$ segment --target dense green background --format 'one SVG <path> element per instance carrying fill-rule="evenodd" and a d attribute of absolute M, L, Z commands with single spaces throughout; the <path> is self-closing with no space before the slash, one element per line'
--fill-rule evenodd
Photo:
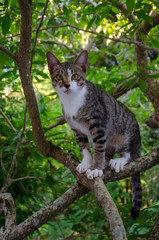
<path fill-rule="evenodd" d="M 78 30 L 72 27 L 58 27 L 58 25 L 70 24 L 86 30 L 93 30 L 111 38 L 120 38 L 127 41 L 134 38 L 134 33 L 143 19 L 152 24 L 152 20 L 148 14 L 150 9 L 156 10 L 159 6 L 159 2 L 154 0 L 148 1 L 124 1 L 129 11 L 133 11 L 137 19 L 136 23 L 131 23 L 119 11 L 115 6 L 115 0 L 111 4 L 108 0 L 101 3 L 97 1 L 55 1 L 51 0 L 48 6 L 41 29 L 38 34 L 38 39 L 34 54 L 32 69 L 32 79 L 36 94 L 41 118 L 46 138 L 55 144 L 81 158 L 80 152 L 70 128 L 65 124 L 47 131 L 47 126 L 57 121 L 57 117 L 62 114 L 59 98 L 52 88 L 46 62 L 46 52 L 51 51 L 62 61 L 72 61 L 79 52 L 93 42 L 89 58 L 89 67 L 87 73 L 87 78 L 99 87 L 111 93 L 117 85 L 128 79 L 132 87 L 138 74 L 134 53 L 134 45 L 111 41 L 98 35 L 90 37 L 89 33 Z M 75 181 L 73 175 L 63 165 L 52 159 L 48 159 L 42 156 L 37 149 L 33 136 L 30 121 L 27 113 L 27 123 L 22 143 L 18 155 L 18 163 L 16 177 L 33 176 L 38 179 L 29 179 L 15 182 L 7 189 L 14 196 L 17 212 L 17 218 L 18 224 L 39 209 L 65 192 Z M 14 155 L 16 146 L 23 124 L 25 100 L 20 81 L 17 65 L 8 55 L 0 51 L 0 92 L 1 96 L 0 107 L 9 119 L 17 131 L 15 132 L 11 129 L 4 118 L 0 115 L 1 150 L 0 187 L 3 186 L 4 179 L 7 175 Z M 26 239 L 32 239 L 39 235 L 41 239 L 59 239 L 75 232 L 76 236 L 67 239 L 111 239 L 108 226 L 105 220 L 102 210 L 96 205 L 93 194 L 89 193 L 74 203 L 59 216 L 46 224 Z M 130 217 L 131 201 L 130 183 L 129 179 L 106 184 L 121 214 L 129 239 L 148 238 L 159 207 L 159 177 L 158 173 L 159 167 L 156 166 L 142 174 L 143 202 L 140 217 L 135 221 Z M 145 89 L 145 82 L 140 79 L 138 88 L 129 91 L 119 99 L 133 111 L 140 125 L 142 140 L 142 155 L 151 152 L 152 148 L 158 145 L 159 130 L 154 130 L 147 127 L 145 121 L 153 111 L 153 107 L 144 95 Z M 15 54 L 18 52 L 20 35 L 20 12 L 18 2 L 13 0 L 0 1 L 0 43 Z M 35 31 L 39 22 L 46 2 L 42 0 L 33 2 L 33 30 L 32 45 L 35 37 Z M 159 25 L 151 30 L 147 40 L 147 46 L 159 48 Z M 159 70 L 159 58 L 155 57 L 154 51 L 149 51 L 149 57 L 149 69 L 154 72 Z M 0 226 L 5 224 L 3 214 L 0 218 Z"/>

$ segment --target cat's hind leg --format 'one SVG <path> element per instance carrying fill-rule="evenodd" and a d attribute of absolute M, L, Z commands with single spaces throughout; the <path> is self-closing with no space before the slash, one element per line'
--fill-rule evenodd
<path fill-rule="evenodd" d="M 130 159 L 130 152 L 125 152 L 123 153 L 122 153 L 120 158 L 110 159 L 110 163 L 109 164 L 112 170 L 113 168 L 117 173 L 123 170 L 126 163 L 128 163 Z"/>

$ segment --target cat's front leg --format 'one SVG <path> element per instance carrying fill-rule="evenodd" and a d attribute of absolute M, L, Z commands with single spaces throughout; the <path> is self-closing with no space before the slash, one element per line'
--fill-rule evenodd
<path fill-rule="evenodd" d="M 79 173 L 83 173 L 87 171 L 90 167 L 91 169 L 92 162 L 92 158 L 91 153 L 89 148 L 89 144 L 87 136 L 81 133 L 76 130 L 73 130 L 76 140 L 78 144 L 83 157 L 82 162 L 78 165 L 76 169 Z"/>
<path fill-rule="evenodd" d="M 99 134 L 94 137 L 93 142 L 94 155 L 93 156 L 93 166 L 92 168 L 87 170 L 86 174 L 88 179 L 92 179 L 96 177 L 101 177 L 103 174 L 103 170 L 105 167 L 105 159 L 106 143 L 105 134 L 103 130 L 102 131 L 98 130 L 103 133 L 101 134 Z"/>
<path fill-rule="evenodd" d="M 84 173 L 85 172 L 90 168 L 91 168 L 92 161 L 92 157 L 90 151 L 86 148 L 85 147 L 82 151 L 83 158 L 81 163 L 77 166 L 76 170 L 80 173 Z"/>

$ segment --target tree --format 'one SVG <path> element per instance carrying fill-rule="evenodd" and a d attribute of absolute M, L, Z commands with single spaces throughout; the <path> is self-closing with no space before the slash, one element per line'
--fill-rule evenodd
<path fill-rule="evenodd" d="M 44 224 L 64 211 L 76 200 L 90 191 L 94 193 L 97 203 L 102 209 L 109 224 L 110 233 L 103 235 L 107 240 L 111 233 L 113 239 L 127 239 L 126 232 L 119 213 L 104 183 L 116 181 L 146 170 L 159 163 L 159 148 L 151 149 L 148 143 L 144 144 L 151 152 L 127 165 L 124 171 L 118 174 L 106 168 L 103 179 L 87 180 L 84 174 L 80 175 L 76 171 L 79 154 L 75 158 L 75 153 L 68 144 L 61 147 L 57 145 L 55 136 L 60 132 L 54 128 L 65 123 L 64 119 L 60 116 L 55 124 L 50 126 L 42 125 L 40 116 L 45 122 L 48 118 L 46 107 L 46 103 L 53 99 L 55 104 L 59 106 L 55 93 L 50 94 L 43 86 L 43 91 L 38 90 L 48 77 L 45 68 L 45 53 L 54 46 L 57 54 L 69 59 L 77 55 L 77 50 L 84 48 L 90 51 L 90 65 L 95 67 L 88 70 L 88 78 L 101 87 L 105 88 L 104 80 L 108 78 L 108 91 L 115 97 L 119 97 L 126 93 L 138 89 L 142 90 L 137 92 L 144 100 L 146 112 L 145 116 L 149 115 L 148 103 L 144 96 L 152 103 L 154 112 L 146 121 L 148 126 L 155 129 L 159 127 L 159 83 L 157 79 L 159 75 L 157 66 L 158 60 L 158 40 L 157 35 L 159 19 L 158 1 L 137 1 L 126 1 L 126 5 L 121 1 L 86 2 L 81 1 L 59 2 L 52 4 L 47 1 L 36 2 L 19 0 L 18 3 L 6 1 L 1 4 L 1 17 L 2 35 L 0 48 L 2 52 L 1 59 L 1 69 L 2 107 L 3 125 L 1 137 L 4 152 L 1 156 L 1 181 L 4 181 L 1 189 L 0 202 L 5 221 L 5 228 L 1 235 L 1 239 L 23 239 Z M 30 189 L 34 186 L 34 191 L 37 195 L 38 191 L 49 188 L 56 190 L 50 193 L 55 195 L 55 200 L 39 209 L 34 208 L 34 214 L 22 221 L 18 220 L 19 224 L 16 224 L 15 203 L 16 199 L 15 192 L 17 187 L 19 192 L 24 193 L 30 205 L 35 202 L 25 190 L 19 188 L 21 181 L 26 181 Z M 55 176 L 59 166 L 52 158 L 70 169 L 77 182 L 63 182 L 69 189 L 60 196 L 60 184 Z M 77 238 L 74 234 L 79 233 L 78 237 L 83 237 L 83 233 L 92 232 L 79 223 L 72 226 L 73 232 L 68 232 L 70 239 Z M 23 95 L 20 91 L 19 76 L 26 101 L 26 107 L 22 107 Z M 157 216 L 150 239 L 157 236 L 156 229 L 158 220 Z M 43 170 L 38 165 L 39 160 L 45 168 L 46 174 L 45 179 Z M 72 135 L 62 134 L 64 140 L 68 136 L 72 142 Z M 45 101 L 43 92 L 45 89 L 48 95 Z M 51 137 L 50 128 L 55 131 Z M 24 201 L 18 194 L 18 201 Z M 157 141 L 153 140 L 153 146 L 157 145 Z M 33 135 L 37 147 L 38 153 L 34 144 Z M 10 128 L 3 124 L 7 121 Z M 31 125 L 29 123 L 27 110 L 29 114 Z M 45 181 L 47 188 L 41 185 Z M 38 202 L 38 208 L 41 202 L 41 198 Z M 148 52 L 151 60 L 148 61 Z M 18 111 L 15 110 L 18 102 Z M 48 191 L 47 197 L 51 198 Z M 36 163 L 28 160 L 33 159 Z M 11 111 L 12 106 L 16 107 Z M 49 157 L 49 166 L 47 162 Z M 50 169 L 48 174 L 48 165 Z"/>

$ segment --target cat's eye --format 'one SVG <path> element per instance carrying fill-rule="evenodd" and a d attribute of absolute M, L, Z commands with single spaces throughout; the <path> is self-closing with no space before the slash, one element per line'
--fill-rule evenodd
<path fill-rule="evenodd" d="M 80 76 L 76 73 L 72 75 L 72 79 L 75 80 L 77 80 L 79 77 Z"/>
<path fill-rule="evenodd" d="M 63 76 L 61 74 L 57 74 L 56 77 L 58 80 L 63 80 Z"/>

